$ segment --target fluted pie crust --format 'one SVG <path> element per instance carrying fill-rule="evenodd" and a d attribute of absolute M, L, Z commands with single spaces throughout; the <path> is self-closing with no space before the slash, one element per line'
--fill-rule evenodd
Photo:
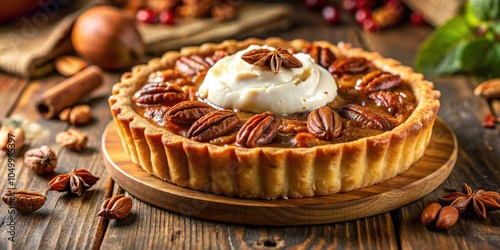
<path fill-rule="evenodd" d="M 121 77 L 121 81 L 114 86 L 109 102 L 114 120 L 118 128 L 124 149 L 134 163 L 141 166 L 146 172 L 171 183 L 184 187 L 212 193 L 244 198 L 260 198 L 267 199 L 312 197 L 353 190 L 372 185 L 396 176 L 406 170 L 423 155 L 432 134 L 432 129 L 440 104 L 438 99 L 440 95 L 431 82 L 425 81 L 422 74 L 415 73 L 412 68 L 402 65 L 396 60 L 384 58 L 377 53 L 368 52 L 358 48 L 351 48 L 346 44 L 333 45 L 325 41 L 320 41 L 311 43 L 303 40 L 286 41 L 278 38 L 270 38 L 266 40 L 250 39 L 242 41 L 229 40 L 218 44 L 207 43 L 197 47 L 186 47 L 179 51 L 168 52 L 161 58 L 152 59 L 147 65 L 138 65 Z M 133 107 L 132 95 L 147 81 L 149 74 L 161 69 L 172 68 L 179 57 L 194 54 L 208 54 L 222 48 L 232 54 L 253 44 L 265 44 L 275 47 L 292 48 L 299 52 L 313 43 L 330 49 L 338 56 L 361 56 L 373 62 L 379 69 L 398 75 L 411 86 L 417 101 L 417 106 L 407 120 L 390 131 L 349 142 L 304 148 L 296 148 L 220 146 L 208 143 L 198 142 L 173 133 L 153 124 L 135 111 Z"/>

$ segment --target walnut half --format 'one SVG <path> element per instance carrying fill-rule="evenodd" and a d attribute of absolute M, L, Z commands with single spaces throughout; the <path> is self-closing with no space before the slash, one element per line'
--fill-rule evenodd
<path fill-rule="evenodd" d="M 62 146 L 76 151 L 85 149 L 86 148 L 87 140 L 88 142 L 87 136 L 84 132 L 76 129 L 69 129 L 66 131 L 64 131 L 58 134 L 57 134 L 55 139 L 58 144 Z"/>
<path fill-rule="evenodd" d="M 44 145 L 39 148 L 34 148 L 27 151 L 24 156 L 24 161 L 27 167 L 32 169 L 39 175 L 47 173 L 53 173 L 57 163 L 57 156 L 48 146 Z"/>

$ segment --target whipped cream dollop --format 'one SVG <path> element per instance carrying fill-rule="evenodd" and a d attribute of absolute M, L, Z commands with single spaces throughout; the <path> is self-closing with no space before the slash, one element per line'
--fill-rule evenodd
<path fill-rule="evenodd" d="M 272 47 L 252 45 L 246 49 L 229 56 L 224 57 L 211 67 L 198 91 L 200 97 L 219 107 L 230 109 L 249 111 L 257 113 L 269 111 L 279 114 L 289 114 L 307 111 L 323 106 L 335 99 L 337 95 L 337 86 L 333 77 L 329 72 L 317 64 L 311 56 L 305 53 L 293 54 L 304 66 L 299 68 L 289 68 L 281 67 L 278 73 L 274 73 L 267 67 L 255 66 L 244 61 L 241 56 L 247 52 L 259 48 L 266 48 L 270 50 L 276 50 Z"/>

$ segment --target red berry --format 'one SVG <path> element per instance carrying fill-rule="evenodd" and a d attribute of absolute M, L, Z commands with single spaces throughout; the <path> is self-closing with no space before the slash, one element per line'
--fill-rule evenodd
<path fill-rule="evenodd" d="M 371 9 L 375 6 L 375 4 L 374 0 L 356 0 L 355 8 L 358 9 L 364 8 Z"/>
<path fill-rule="evenodd" d="M 368 32 L 376 32 L 380 30 L 380 28 L 378 24 L 372 19 L 365 19 L 362 24 L 364 30 Z"/>
<path fill-rule="evenodd" d="M 386 6 L 394 8 L 398 8 L 402 7 L 402 4 L 400 0 L 386 0 L 385 3 Z"/>
<path fill-rule="evenodd" d="M 168 9 L 166 10 L 162 10 L 164 11 L 160 12 L 158 17 L 160 22 L 161 23 L 167 25 L 171 25 L 175 23 L 175 14 L 172 10 L 168 10 Z"/>
<path fill-rule="evenodd" d="M 487 113 L 485 117 L 483 119 L 483 127 L 486 128 L 495 128 L 495 120 L 496 120 L 495 116 L 491 113 Z"/>
<path fill-rule="evenodd" d="M 355 20 L 361 25 L 365 19 L 371 19 L 372 15 L 372 11 L 366 8 L 360 8 L 362 9 L 358 9 L 355 14 Z"/>
<path fill-rule="evenodd" d="M 154 11 L 150 8 L 142 8 L 144 9 L 139 9 L 136 14 L 136 19 L 141 22 L 146 23 L 155 23 L 156 21 L 156 19 Z"/>
<path fill-rule="evenodd" d="M 327 0 L 306 0 L 305 2 L 307 7 L 311 10 L 319 10 L 326 6 L 328 4 Z"/>
<path fill-rule="evenodd" d="M 344 0 L 343 3 L 343 7 L 345 10 L 350 12 L 353 13 L 356 11 L 356 0 Z"/>
<path fill-rule="evenodd" d="M 341 22 L 341 15 L 340 10 L 339 8 L 335 6 L 330 5 L 325 7 L 324 7 L 322 11 L 322 15 L 325 21 L 330 24 L 337 24 Z"/>
<path fill-rule="evenodd" d="M 421 13 L 416 12 L 412 12 L 410 16 L 410 21 L 411 19 L 412 24 L 417 25 L 424 25 L 426 23 Z"/>

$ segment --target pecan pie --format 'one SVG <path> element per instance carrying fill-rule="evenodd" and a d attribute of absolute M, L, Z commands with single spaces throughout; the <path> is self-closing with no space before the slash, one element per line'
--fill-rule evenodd
<path fill-rule="evenodd" d="M 391 178 L 406 170 L 422 156 L 429 142 L 439 106 L 439 92 L 435 91 L 432 83 L 424 80 L 422 75 L 394 60 L 341 43 L 334 45 L 325 41 L 309 42 L 302 40 L 287 41 L 277 38 L 270 38 L 265 40 L 251 39 L 240 41 L 229 40 L 219 44 L 206 44 L 166 53 L 162 58 L 153 59 L 146 65 L 139 65 L 123 75 L 120 83 L 115 84 L 109 103 L 124 148 L 134 163 L 150 174 L 179 186 L 212 193 L 244 198 L 296 198 L 326 195 L 362 188 Z"/>

